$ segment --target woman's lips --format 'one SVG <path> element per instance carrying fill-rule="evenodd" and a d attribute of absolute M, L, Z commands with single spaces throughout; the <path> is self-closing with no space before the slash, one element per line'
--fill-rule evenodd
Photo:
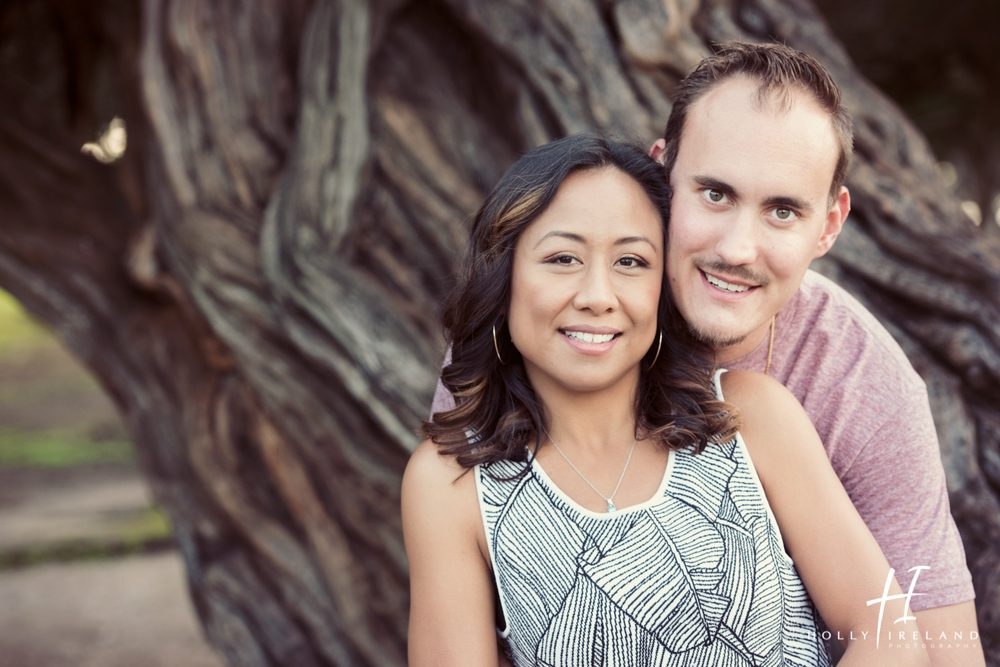
<path fill-rule="evenodd" d="M 582 328 L 569 328 L 559 329 L 561 333 L 570 346 L 581 353 L 595 355 L 604 353 L 613 348 L 617 340 L 621 336 L 621 332 L 610 328 L 580 327 Z"/>

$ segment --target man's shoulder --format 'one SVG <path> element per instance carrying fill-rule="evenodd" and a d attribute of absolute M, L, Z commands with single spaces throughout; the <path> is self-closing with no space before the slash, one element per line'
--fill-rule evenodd
<path fill-rule="evenodd" d="M 773 372 L 800 401 L 815 425 L 839 474 L 847 470 L 865 447 L 881 433 L 901 433 L 919 425 L 928 443 L 935 441 L 925 385 L 894 338 L 857 299 L 825 277 L 810 273 L 804 280 L 800 290 L 779 317 L 776 327 Z M 898 453 L 908 445 L 894 437 L 882 445 L 885 450 Z"/>
<path fill-rule="evenodd" d="M 795 317 L 842 320 L 855 320 L 874 335 L 891 337 L 880 321 L 852 294 L 829 278 L 810 268 L 805 274 L 794 297 Z"/>
<path fill-rule="evenodd" d="M 808 270 L 792 302 L 779 319 L 780 344 L 786 348 L 797 366 L 806 364 L 818 372 L 825 371 L 834 375 L 828 380 L 835 381 L 840 377 L 862 371 L 873 381 L 880 378 L 900 388 L 899 382 L 923 384 L 897 341 L 887 329 L 858 299 L 828 278 L 814 271 Z"/>
<path fill-rule="evenodd" d="M 856 323 L 862 331 L 875 338 L 893 341 L 892 337 L 882 323 L 852 294 L 829 278 L 811 269 L 806 273 L 795 296 L 795 307 L 793 315 L 797 320 L 801 318 L 814 323 L 825 324 L 842 324 L 846 322 Z"/>

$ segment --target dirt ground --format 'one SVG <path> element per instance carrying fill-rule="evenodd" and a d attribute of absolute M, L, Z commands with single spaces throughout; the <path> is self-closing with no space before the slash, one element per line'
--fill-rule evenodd
<path fill-rule="evenodd" d="M 150 522 L 151 504 L 146 485 L 130 460 L 48 465 L 12 463 L 9 458 L 0 465 L 0 554 L 49 553 L 49 557 L 31 557 L 35 565 L 0 569 L 0 667 L 222 667 L 223 662 L 206 644 L 190 603 L 181 560 L 173 550 L 126 557 L 88 559 L 69 562 L 52 562 L 53 545 L 83 542 L 92 545 L 115 544 Z M 9 448 L 45 440 L 53 433 L 66 434 L 70 442 L 85 447 L 90 440 L 126 439 L 112 406 L 97 385 L 59 344 L 25 317 L 7 296 L 0 292 L 0 445 Z"/>
<path fill-rule="evenodd" d="M 223 662 L 207 645 L 196 622 L 186 589 L 181 560 L 175 552 L 100 561 L 45 565 L 0 573 L 0 667 L 222 667 Z"/>
<path fill-rule="evenodd" d="M 189 600 L 181 559 L 175 551 L 156 554 L 29 566 L 0 572 L 0 667 L 221 667 L 223 663 L 205 642 Z M 114 534 L 122 522 L 146 511 L 150 504 L 145 484 L 131 465 L 91 465 L 60 469 L 0 470 L 0 551 L 73 539 L 101 539 Z"/>
<path fill-rule="evenodd" d="M 145 512 L 151 505 L 145 482 L 131 464 L 91 464 L 87 465 L 50 469 L 0 469 L 0 550 L 7 552 L 44 544 L 79 539 L 111 539 L 131 520 Z"/>

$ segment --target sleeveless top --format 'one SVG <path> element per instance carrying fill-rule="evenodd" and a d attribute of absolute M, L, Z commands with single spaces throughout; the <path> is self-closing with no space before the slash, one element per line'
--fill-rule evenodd
<path fill-rule="evenodd" d="M 499 601 L 506 627 L 500 632 L 513 664 L 561 667 L 682 665 L 686 667 L 830 665 L 813 606 L 788 554 L 741 436 L 726 443 L 709 445 L 697 456 L 692 449 L 671 451 L 660 488 L 649 501 L 610 513 L 596 513 L 579 506 L 552 482 L 537 462 L 502 461 L 475 467 L 475 479 Z M 527 474 L 507 482 L 501 478 L 517 476 L 528 465 Z M 718 373 L 714 381 L 721 399 Z"/>

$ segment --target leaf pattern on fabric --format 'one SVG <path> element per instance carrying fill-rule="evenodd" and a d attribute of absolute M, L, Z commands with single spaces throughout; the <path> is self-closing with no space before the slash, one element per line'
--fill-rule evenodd
<path fill-rule="evenodd" d="M 828 655 L 817 631 L 815 612 L 782 542 L 742 442 L 734 440 L 723 445 L 712 445 L 702 453 L 676 452 L 663 494 L 647 504 L 602 516 L 582 510 L 534 469 L 517 482 L 504 482 L 477 471 L 477 487 L 507 629 L 505 636 L 515 665 L 584 666 L 666 665 L 673 667 L 732 667 L 750 665 L 829 665 Z M 521 465 L 502 461 L 495 472 L 507 476 Z"/>
<path fill-rule="evenodd" d="M 815 614 L 806 592 L 786 553 L 780 546 L 780 537 L 771 522 L 760 520 L 755 525 L 755 537 L 757 570 L 755 575 L 760 584 L 755 588 L 762 603 L 747 625 L 746 636 L 751 649 L 761 658 L 760 664 L 813 666 L 817 664 L 812 652 L 817 638 Z"/>

